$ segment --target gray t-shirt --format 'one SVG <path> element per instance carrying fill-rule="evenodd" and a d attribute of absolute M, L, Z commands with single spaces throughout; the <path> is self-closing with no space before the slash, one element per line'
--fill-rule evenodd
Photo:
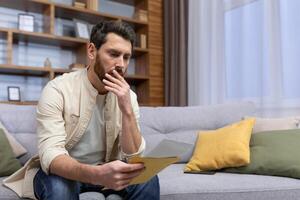
<path fill-rule="evenodd" d="M 105 96 L 107 95 L 97 95 L 95 108 L 88 126 L 85 133 L 80 140 L 69 152 L 70 156 L 82 163 L 95 165 L 104 163 L 106 150 L 105 126 L 104 114 L 104 110 Z M 132 107 L 137 121 L 138 130 L 139 128 L 139 109 L 137 101 L 135 94 L 131 90 L 130 94 Z M 145 144 L 143 137 L 142 139 L 142 143 L 139 150 L 144 148 Z"/>
<path fill-rule="evenodd" d="M 90 164 L 95 165 L 103 163 L 105 155 L 106 144 L 105 143 L 104 116 L 104 109 L 105 95 L 97 95 L 95 108 L 88 126 L 85 133 L 80 140 L 69 152 L 70 156 L 82 163 Z"/>

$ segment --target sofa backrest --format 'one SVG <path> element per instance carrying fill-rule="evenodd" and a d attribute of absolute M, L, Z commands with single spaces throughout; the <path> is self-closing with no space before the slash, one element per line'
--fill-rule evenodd
<path fill-rule="evenodd" d="M 23 164 L 27 160 L 33 155 L 37 153 L 37 148 L 36 125 L 37 127 L 36 120 L 36 106 L 26 105 L 1 104 L 0 105 L 0 120 L 5 127 L 26 149 L 28 153 L 21 157 L 20 160 Z"/>
<path fill-rule="evenodd" d="M 250 102 L 242 102 L 240 103 L 224 104 L 209 106 L 178 107 L 140 107 L 140 125 L 141 131 L 146 141 L 146 154 L 150 151 L 164 139 L 174 140 L 176 141 L 188 143 L 194 146 L 197 136 L 198 130 L 210 130 L 219 128 L 231 123 L 236 122 L 242 119 L 242 117 L 254 114 L 255 110 L 255 105 Z M 186 162 L 192 154 L 192 150 L 188 156 L 183 159 L 182 162 Z"/>
<path fill-rule="evenodd" d="M 164 139 L 168 139 L 187 143 L 194 145 L 198 131 L 215 129 L 240 120 L 243 116 L 252 115 L 255 111 L 254 103 L 246 102 L 241 103 L 216 105 L 212 106 L 177 107 L 140 107 L 140 123 L 141 131 L 146 141 L 146 153 L 150 151 Z M 21 162 L 23 163 L 33 155 L 37 153 L 36 120 L 36 106 L 4 104 L 0 104 L 0 120 L 10 133 L 27 149 L 28 153 L 20 158 Z M 181 161 L 185 162 L 189 158 L 192 152 L 189 152 L 186 158 Z"/>

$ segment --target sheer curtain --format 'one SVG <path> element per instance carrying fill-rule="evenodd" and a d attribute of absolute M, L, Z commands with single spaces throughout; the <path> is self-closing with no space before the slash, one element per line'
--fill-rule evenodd
<path fill-rule="evenodd" d="M 213 104 L 224 101 L 225 91 L 225 74 L 224 51 L 224 37 L 225 33 L 224 24 L 224 5 L 223 0 L 189 0 L 189 13 L 188 52 L 188 105 L 202 105 Z"/>
<path fill-rule="evenodd" d="M 300 50 L 300 20 L 298 14 L 300 7 L 300 1 L 294 0 L 213 0 L 209 1 L 203 0 L 190 0 L 189 7 L 189 34 L 188 81 L 188 93 L 189 105 L 204 105 L 228 102 L 249 100 L 256 103 L 261 115 L 287 115 L 300 114 L 300 86 L 299 82 L 300 68 L 300 58 L 297 54 Z"/>

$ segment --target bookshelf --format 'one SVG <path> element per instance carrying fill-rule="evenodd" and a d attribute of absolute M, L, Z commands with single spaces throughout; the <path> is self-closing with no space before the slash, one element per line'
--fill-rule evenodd
<path fill-rule="evenodd" d="M 95 24 L 100 20 L 117 20 L 129 23 L 135 30 L 138 35 L 142 34 L 147 37 L 146 42 L 148 43 L 150 23 L 149 22 L 150 16 L 147 21 L 138 19 L 131 17 L 120 16 L 102 12 L 92 9 L 82 8 L 46 0 L 1 0 L 0 7 L 18 10 L 21 14 L 29 12 L 36 13 L 42 16 L 42 28 L 38 31 L 31 32 L 19 30 L 18 28 L 0 27 L 0 37 L 6 41 L 6 49 L 5 62 L 0 65 L 0 75 L 13 75 L 22 76 L 43 77 L 50 81 L 56 76 L 73 71 L 66 66 L 60 66 L 44 67 L 42 63 L 38 66 L 22 65 L 14 64 L 15 56 L 14 48 L 21 42 L 40 45 L 48 45 L 62 48 L 71 51 L 75 56 L 74 63 L 87 64 L 86 53 L 86 48 L 88 43 L 88 39 L 79 38 L 75 36 L 57 34 L 56 29 L 57 19 L 72 20 L 76 18 L 78 20 L 83 20 L 87 23 L 91 24 Z M 156 62 L 155 67 L 151 72 L 149 59 L 152 51 L 147 43 L 146 47 L 136 46 L 133 50 L 134 74 L 127 74 L 125 78 L 134 89 L 137 94 L 140 105 L 163 105 L 162 90 L 163 86 L 159 85 L 159 95 L 153 99 L 150 86 L 161 81 L 163 75 L 162 64 L 158 67 Z M 150 13 L 148 9 L 151 4 L 148 0 L 111 0 L 114 2 L 132 6 L 136 9 L 141 9 Z M 31 105 L 36 103 L 36 101 L 26 101 L 22 102 L 18 102 L 18 104 Z M 77 0 L 86 4 L 93 0 Z M 160 58 L 162 61 L 162 50 L 160 50 Z M 161 1 L 153 0 L 157 3 L 161 4 Z M 157 48 L 153 46 L 155 48 L 153 52 L 157 52 Z M 1 99 L 0 103 L 7 102 Z M 154 91 L 157 88 L 153 87 Z"/>

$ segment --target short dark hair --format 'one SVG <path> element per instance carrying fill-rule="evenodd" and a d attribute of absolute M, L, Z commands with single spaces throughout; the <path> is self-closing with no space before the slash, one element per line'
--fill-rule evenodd
<path fill-rule="evenodd" d="M 135 42 L 136 36 L 134 31 L 132 27 L 128 24 L 124 22 L 118 21 L 102 21 L 95 25 L 92 29 L 90 37 L 90 42 L 94 44 L 97 49 L 99 49 L 106 41 L 106 37 L 108 33 L 114 33 L 122 37 L 126 40 L 130 41 L 133 49 L 133 47 Z"/>

